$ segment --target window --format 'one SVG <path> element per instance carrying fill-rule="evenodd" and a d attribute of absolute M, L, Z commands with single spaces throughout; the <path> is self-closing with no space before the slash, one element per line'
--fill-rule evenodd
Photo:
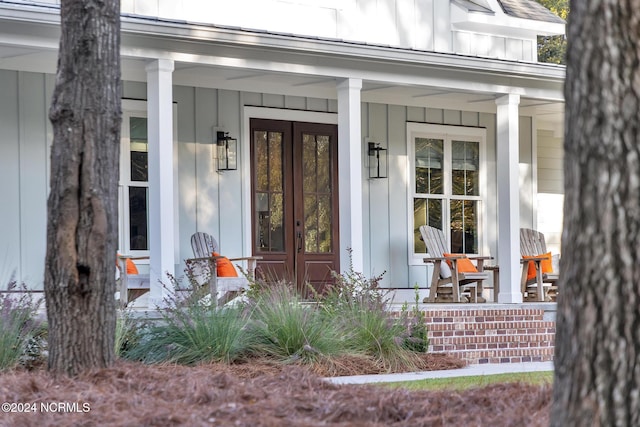
<path fill-rule="evenodd" d="M 412 187 L 409 204 L 411 232 L 410 249 L 416 259 L 420 258 L 427 251 L 418 229 L 422 225 L 428 225 L 445 231 L 452 253 L 478 254 L 481 243 L 481 222 L 484 191 L 484 149 L 485 129 L 408 123 L 408 149 L 410 161 L 410 183 Z"/>
<path fill-rule="evenodd" d="M 122 253 L 131 254 L 148 254 L 149 247 L 148 206 L 149 195 L 148 172 L 148 146 L 146 113 L 142 111 L 124 111 L 121 136 L 120 186 L 119 191 L 119 215 L 120 219 L 119 248 Z"/>

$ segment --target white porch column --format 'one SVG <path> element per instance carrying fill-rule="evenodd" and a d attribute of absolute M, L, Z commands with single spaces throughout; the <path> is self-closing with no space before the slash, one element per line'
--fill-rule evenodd
<path fill-rule="evenodd" d="M 147 74 L 147 91 L 148 137 L 149 207 L 150 283 L 150 295 L 149 306 L 162 305 L 163 297 L 166 292 L 160 282 L 168 284 L 167 273 L 174 275 L 175 266 L 174 217 L 174 186 L 172 76 L 174 65 L 173 60 L 159 59 L 148 64 L 146 68 Z"/>
<path fill-rule="evenodd" d="M 352 260 L 354 271 L 363 272 L 364 265 L 363 232 L 362 224 L 363 212 L 362 187 L 362 148 L 361 125 L 361 96 L 362 80 L 349 78 L 338 82 L 337 88 L 338 102 L 338 130 L 339 184 L 340 256 L 341 270 L 344 271 L 349 265 L 349 255 L 346 248 L 352 248 Z"/>
<path fill-rule="evenodd" d="M 520 288 L 520 280 L 521 276 L 519 232 L 520 216 L 519 208 L 520 204 L 519 191 L 519 105 L 520 99 L 519 95 L 509 94 L 496 99 L 497 109 L 497 157 L 498 199 L 498 245 L 500 292 L 498 296 L 498 303 L 522 303 L 523 297 Z"/>

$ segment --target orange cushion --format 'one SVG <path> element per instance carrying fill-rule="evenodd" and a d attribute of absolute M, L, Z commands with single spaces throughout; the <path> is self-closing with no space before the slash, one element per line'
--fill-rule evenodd
<path fill-rule="evenodd" d="M 136 265 L 131 259 L 127 258 L 126 261 L 126 265 L 127 275 L 137 275 L 140 273 L 139 272 Z"/>
<path fill-rule="evenodd" d="M 218 277 L 238 277 L 237 271 L 227 257 L 224 257 L 216 259 L 216 269 Z M 221 255 L 216 252 L 213 252 L 213 256 L 217 257 Z"/>
<path fill-rule="evenodd" d="M 541 261 L 542 273 L 553 273 L 552 258 L 551 252 L 547 252 L 547 253 L 539 255 L 533 256 L 523 256 L 523 259 L 528 259 L 542 257 L 546 258 Z M 536 278 L 536 273 L 535 262 L 528 262 L 527 273 L 527 280 L 530 280 Z"/>
<path fill-rule="evenodd" d="M 458 257 L 463 256 L 455 261 L 457 266 L 457 271 L 461 273 L 477 273 L 478 271 L 475 265 L 465 256 L 461 254 L 444 253 L 443 256 L 446 257 Z M 452 268 L 453 266 L 451 260 L 447 260 L 447 262 Z"/>
<path fill-rule="evenodd" d="M 136 265 L 131 259 L 127 258 L 126 259 L 126 269 L 127 275 L 137 275 L 140 273 L 139 272 Z M 118 260 L 116 260 L 116 264 L 118 267 Z"/>

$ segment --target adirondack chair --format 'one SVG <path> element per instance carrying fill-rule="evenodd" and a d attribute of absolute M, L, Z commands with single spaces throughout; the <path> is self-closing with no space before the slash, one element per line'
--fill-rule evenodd
<path fill-rule="evenodd" d="M 249 284 L 249 280 L 245 277 L 241 275 L 237 277 L 219 277 L 217 273 L 217 262 L 225 257 L 212 255 L 219 252 L 218 243 L 211 235 L 203 232 L 195 232 L 191 238 L 191 244 L 194 255 L 194 258 L 186 260 L 187 267 L 197 284 L 201 286 L 208 285 L 211 296 L 213 301 L 217 301 L 217 304 L 222 305 L 234 298 L 241 290 L 248 288 Z M 242 257 L 240 258 L 229 258 L 230 262 L 239 261 L 246 261 L 247 267 L 246 271 L 249 278 L 254 278 L 257 261 L 263 257 Z"/>
<path fill-rule="evenodd" d="M 149 274 L 129 274 L 127 267 L 127 260 L 148 260 L 150 257 L 135 257 L 117 254 L 117 267 L 120 275 L 118 288 L 120 293 L 120 298 L 119 302 L 121 307 L 125 307 L 130 302 L 150 291 L 150 283 Z"/>
<path fill-rule="evenodd" d="M 543 255 L 548 254 L 544 234 L 535 230 L 524 228 L 520 228 L 520 242 L 521 256 L 528 257 L 521 260 L 522 264 L 521 289 L 523 293 L 523 297 L 525 301 L 556 301 L 557 289 L 556 283 L 559 277 L 557 273 L 549 273 L 543 271 L 543 261 L 547 258 Z M 527 279 L 529 263 L 533 263 L 536 273 L 534 278 Z"/>
<path fill-rule="evenodd" d="M 483 288 L 482 282 L 490 277 L 488 272 L 484 271 L 484 261 L 493 258 L 484 256 L 468 257 L 470 259 L 476 261 L 477 272 L 460 272 L 461 259 L 468 258 L 462 254 L 452 254 L 445 256 L 448 251 L 446 240 L 442 230 L 425 225 L 420 227 L 421 236 L 425 243 L 430 257 L 424 258 L 424 262 L 434 264 L 429 295 L 424 302 L 463 302 L 463 297 L 472 302 L 484 301 L 481 296 Z M 450 268 L 447 260 L 452 264 Z"/>

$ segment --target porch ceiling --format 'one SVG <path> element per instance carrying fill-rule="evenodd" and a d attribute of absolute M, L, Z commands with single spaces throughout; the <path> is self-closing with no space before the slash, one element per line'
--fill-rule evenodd
<path fill-rule="evenodd" d="M 292 73 L 230 68 L 177 63 L 173 79 L 178 84 L 282 95 L 337 99 L 336 85 L 337 78 L 328 76 L 311 76 Z M 421 107 L 460 109 L 465 111 L 496 112 L 496 99 L 501 95 L 469 90 L 457 90 L 434 86 L 403 83 L 394 84 L 372 80 L 364 80 L 361 95 L 363 102 L 379 103 Z M 545 121 L 561 121 L 563 117 L 564 102 L 522 97 L 520 106 L 523 113 L 535 115 Z"/>

